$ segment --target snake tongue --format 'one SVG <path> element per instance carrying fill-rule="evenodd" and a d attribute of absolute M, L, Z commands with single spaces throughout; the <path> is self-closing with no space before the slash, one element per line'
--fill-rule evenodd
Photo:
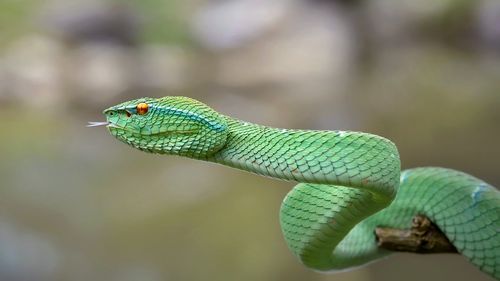
<path fill-rule="evenodd" d="M 88 122 L 88 126 L 87 124 L 86 127 L 91 127 L 104 126 L 110 124 L 107 122 Z"/>

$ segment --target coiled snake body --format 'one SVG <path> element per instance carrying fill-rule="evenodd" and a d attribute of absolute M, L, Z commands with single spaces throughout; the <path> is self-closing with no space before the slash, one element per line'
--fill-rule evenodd
<path fill-rule="evenodd" d="M 400 172 L 400 160 L 396 146 L 387 139 L 367 133 L 336 131 L 317 131 L 278 129 L 244 122 L 222 115 L 199 101 L 184 97 L 165 97 L 160 99 L 146 98 L 121 103 L 104 111 L 108 121 L 92 125 L 105 125 L 116 138 L 138 149 L 148 152 L 183 156 L 218 163 L 273 178 L 299 182 L 287 195 L 281 207 L 280 220 L 283 233 L 289 248 L 307 267 L 322 271 L 337 270 L 358 266 L 391 253 L 377 247 L 374 232 L 375 227 L 380 226 L 409 229 L 413 215 L 423 214 L 432 220 L 443 232 L 461 254 L 482 270 L 500 280 L 500 192 L 490 185 L 470 175 L 449 169 L 433 167 L 417 168 Z"/>

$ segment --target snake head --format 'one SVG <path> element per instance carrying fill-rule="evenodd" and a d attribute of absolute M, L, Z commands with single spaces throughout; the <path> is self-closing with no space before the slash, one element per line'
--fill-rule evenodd
<path fill-rule="evenodd" d="M 121 141 L 143 151 L 155 153 L 185 156 L 195 158 L 206 158 L 221 149 L 226 142 L 228 132 L 226 118 L 201 102 L 185 97 L 165 97 L 161 98 L 142 98 L 125 102 L 108 108 L 103 112 L 107 120 L 107 127 L 111 134 Z"/>

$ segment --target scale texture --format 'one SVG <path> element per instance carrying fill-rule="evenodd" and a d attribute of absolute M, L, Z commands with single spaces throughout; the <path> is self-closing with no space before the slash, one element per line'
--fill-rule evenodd
<path fill-rule="evenodd" d="M 248 123 L 220 114 L 201 102 L 185 97 L 165 97 L 160 99 L 143 98 L 122 103 L 103 111 L 107 119 L 106 125 L 113 136 L 135 148 L 148 152 L 183 156 L 217 163 L 273 178 L 299 182 L 287 195 L 281 207 L 280 220 L 283 233 L 289 248 L 306 266 L 319 271 L 342 270 L 362 265 L 392 253 L 377 247 L 374 232 L 375 227 L 409 228 L 413 217 L 418 214 L 425 215 L 439 227 L 461 254 L 484 272 L 500 281 L 500 192 L 490 185 L 470 175 L 450 169 L 434 167 L 415 168 L 401 172 L 399 155 L 396 146 L 389 140 L 372 134 L 344 131 L 320 131 L 279 129 Z"/>

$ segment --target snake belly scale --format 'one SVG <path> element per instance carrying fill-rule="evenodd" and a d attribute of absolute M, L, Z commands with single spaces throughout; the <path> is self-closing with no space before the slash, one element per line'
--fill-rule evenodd
<path fill-rule="evenodd" d="M 286 196 L 280 209 L 280 223 L 288 247 L 306 266 L 319 271 L 341 270 L 359 266 L 392 253 L 377 247 L 374 232 L 375 227 L 410 228 L 412 216 L 424 214 L 439 227 L 461 254 L 484 272 L 500 281 L 500 192 L 489 184 L 468 174 L 450 169 L 435 167 L 424 167 L 401 171 L 398 150 L 392 142 L 382 137 L 366 133 L 345 131 L 325 131 L 278 129 L 237 120 L 219 113 L 199 101 L 184 97 L 165 97 L 161 98 L 143 98 L 122 103 L 104 110 L 107 122 L 92 123 L 91 126 L 106 125 L 111 134 L 121 141 L 145 152 L 182 156 L 221 164 L 268 177 L 299 182 Z"/>

